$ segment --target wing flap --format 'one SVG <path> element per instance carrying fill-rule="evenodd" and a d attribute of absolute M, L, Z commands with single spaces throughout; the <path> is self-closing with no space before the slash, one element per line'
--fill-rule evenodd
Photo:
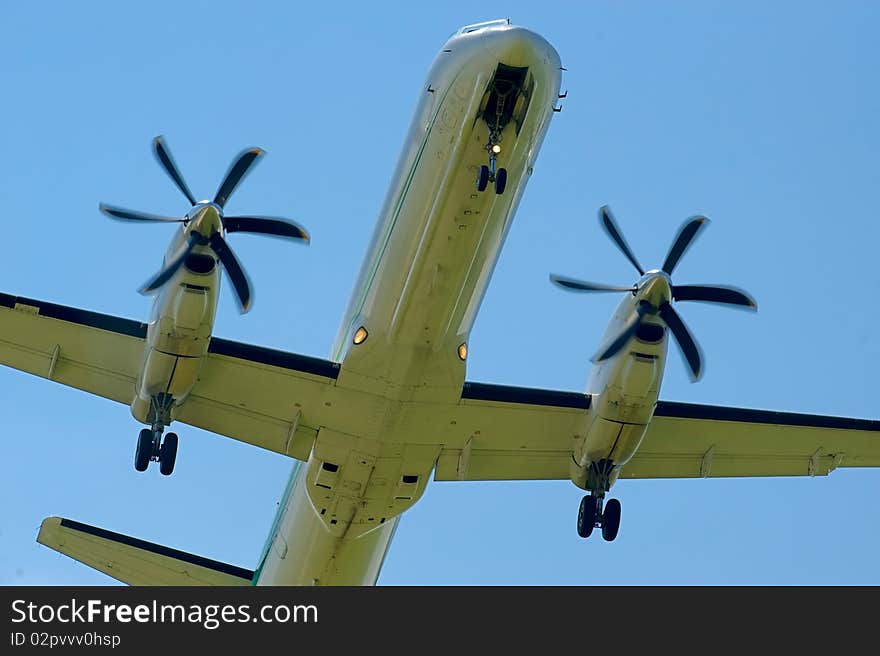
<path fill-rule="evenodd" d="M 321 420 L 327 396 L 334 388 L 340 365 L 328 361 L 220 339 L 212 338 L 208 356 L 192 393 L 177 415 L 179 421 L 302 460 L 307 460 Z"/>
<path fill-rule="evenodd" d="M 446 480 L 463 480 L 476 481 L 499 480 L 561 480 L 569 478 L 568 462 L 572 459 L 569 451 L 508 451 L 487 449 L 483 450 L 449 450 L 443 449 L 437 463 L 434 478 L 439 481 Z"/>
<path fill-rule="evenodd" d="M 584 423 L 584 417 L 590 406 L 590 397 L 585 394 L 467 382 L 464 387 L 461 400 L 454 416 L 457 430 L 470 436 L 463 444 L 446 443 L 438 459 L 434 480 L 551 480 L 568 479 L 572 448 Z"/>
<path fill-rule="evenodd" d="M 38 542 L 125 583 L 138 586 L 155 585 L 171 585 L 188 586 L 201 585 L 242 586 L 251 585 L 254 575 L 253 571 L 198 556 L 60 517 L 48 517 L 43 521 L 37 538 Z"/>

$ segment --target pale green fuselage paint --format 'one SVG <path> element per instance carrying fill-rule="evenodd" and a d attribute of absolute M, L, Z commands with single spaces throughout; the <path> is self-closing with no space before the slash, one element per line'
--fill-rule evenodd
<path fill-rule="evenodd" d="M 458 346 L 466 341 L 559 96 L 561 68 L 557 51 L 538 34 L 501 22 L 494 22 L 478 30 L 462 29 L 447 41 L 432 66 L 365 259 L 331 354 L 342 365 L 337 383 L 374 395 L 376 416 L 384 417 L 381 428 L 359 437 L 378 443 L 405 443 L 390 409 L 415 398 L 457 401 L 464 380 L 465 364 L 458 356 Z M 259 584 L 375 584 L 400 516 L 390 517 L 381 526 L 352 538 L 352 533 L 334 534 L 317 512 L 310 492 L 315 470 L 314 454 L 309 463 L 295 465 L 254 581 Z M 478 193 L 475 183 L 479 167 L 487 162 L 488 127 L 480 115 L 480 103 L 499 63 L 528 69 L 535 83 L 527 112 L 518 132 L 511 124 L 503 132 L 498 166 L 508 169 L 507 189 L 496 195 L 491 187 Z M 360 346 L 352 346 L 352 335 L 362 325 L 370 337 Z"/>

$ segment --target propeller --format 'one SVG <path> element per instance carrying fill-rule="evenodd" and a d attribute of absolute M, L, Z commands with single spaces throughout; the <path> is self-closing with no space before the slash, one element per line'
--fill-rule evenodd
<path fill-rule="evenodd" d="M 693 381 L 699 380 L 702 374 L 703 357 L 699 346 L 672 303 L 676 302 L 697 301 L 736 306 L 755 311 L 757 307 L 755 300 L 745 291 L 730 286 L 710 285 L 672 285 L 671 276 L 683 256 L 701 231 L 709 222 L 707 218 L 700 216 L 693 217 L 685 221 L 672 243 L 661 268 L 645 272 L 626 241 L 609 208 L 603 205 L 599 212 L 600 222 L 605 231 L 642 277 L 637 284 L 629 286 L 617 286 L 583 281 L 551 274 L 550 278 L 553 283 L 568 291 L 585 292 L 629 292 L 640 298 L 633 312 L 626 320 L 620 332 L 600 347 L 593 359 L 598 362 L 611 358 L 626 346 L 646 317 L 654 315 L 659 317 L 672 334 L 682 353 Z"/>
<path fill-rule="evenodd" d="M 226 241 L 225 233 L 240 232 L 269 235 L 292 239 L 308 243 L 310 238 L 306 230 L 294 222 L 282 218 L 261 216 L 224 216 L 224 209 L 231 195 L 256 163 L 266 153 L 262 149 L 253 148 L 242 151 L 232 163 L 212 200 L 196 201 L 179 170 L 162 136 L 157 136 L 153 141 L 153 151 L 160 165 L 193 207 L 182 217 L 169 217 L 126 209 L 102 203 L 98 206 L 105 215 L 118 220 L 136 222 L 182 223 L 186 232 L 185 240 L 178 250 L 167 260 L 163 268 L 140 289 L 141 293 L 150 293 L 159 289 L 175 275 L 195 248 L 200 246 L 210 249 L 222 265 L 235 290 L 240 312 L 247 312 L 250 308 L 252 297 L 251 285 L 246 273 Z"/>

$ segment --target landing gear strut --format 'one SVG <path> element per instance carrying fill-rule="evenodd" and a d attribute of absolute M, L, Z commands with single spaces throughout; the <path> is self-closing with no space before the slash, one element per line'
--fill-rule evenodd
<path fill-rule="evenodd" d="M 488 166 L 482 165 L 479 171 L 477 181 L 477 191 L 484 191 L 487 187 L 489 182 L 494 183 L 495 192 L 499 195 L 503 193 L 506 187 L 507 172 L 505 168 L 496 168 L 497 162 L 497 156 L 500 151 L 500 145 L 492 142 L 491 137 L 487 148 L 490 154 Z"/>
<path fill-rule="evenodd" d="M 503 99 L 499 99 L 496 111 L 494 125 L 490 125 L 489 138 L 485 147 L 489 155 L 489 164 L 480 166 L 477 181 L 477 190 L 481 192 L 485 190 L 489 182 L 494 183 L 495 193 L 499 195 L 503 193 L 506 187 L 507 172 L 505 168 L 497 168 L 497 157 L 501 150 L 501 117 L 504 105 Z"/>
<path fill-rule="evenodd" d="M 609 488 L 609 478 L 613 468 L 613 463 L 606 460 L 591 464 L 588 474 L 587 483 L 591 494 L 583 497 L 580 503 L 577 521 L 577 532 L 580 537 L 585 538 L 590 536 L 594 528 L 601 528 L 603 539 L 610 542 L 616 538 L 619 530 L 621 514 L 621 503 L 616 499 L 611 499 L 604 503 L 605 495 Z"/>
<path fill-rule="evenodd" d="M 144 471 L 148 468 L 150 461 L 159 462 L 160 473 L 167 476 L 173 472 L 178 448 L 178 437 L 176 433 L 170 432 L 162 440 L 162 434 L 168 421 L 170 406 L 170 399 L 162 398 L 166 395 L 162 395 L 153 401 L 151 413 L 152 427 L 142 429 L 139 434 L 137 442 L 134 464 L 137 471 Z"/>

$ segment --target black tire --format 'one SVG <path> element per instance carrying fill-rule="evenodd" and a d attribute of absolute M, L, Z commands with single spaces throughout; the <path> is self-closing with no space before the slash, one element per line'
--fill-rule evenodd
<path fill-rule="evenodd" d="M 160 464 L 160 473 L 167 476 L 173 472 L 175 464 L 178 447 L 178 437 L 176 433 L 168 433 L 165 437 L 160 450 L 159 460 Z"/>
<path fill-rule="evenodd" d="M 591 495 L 587 495 L 582 498 L 579 509 L 577 523 L 577 529 L 578 535 L 582 538 L 588 538 L 591 534 L 595 525 L 597 509 L 596 498 Z"/>
<path fill-rule="evenodd" d="M 606 503 L 603 514 L 602 529 L 602 535 L 604 540 L 611 542 L 616 538 L 619 530 L 621 515 L 621 503 L 616 499 L 611 499 Z"/>
<path fill-rule="evenodd" d="M 495 193 L 498 195 L 502 195 L 506 187 L 507 172 L 505 168 L 501 168 L 496 172 L 495 183 Z"/>
<path fill-rule="evenodd" d="M 139 434 L 136 449 L 134 465 L 136 470 L 142 472 L 148 468 L 153 449 L 153 432 L 149 429 L 142 429 Z"/>
<path fill-rule="evenodd" d="M 480 168 L 477 179 L 477 190 L 481 192 L 487 188 L 490 176 L 489 168 L 485 165 L 482 165 Z"/>

